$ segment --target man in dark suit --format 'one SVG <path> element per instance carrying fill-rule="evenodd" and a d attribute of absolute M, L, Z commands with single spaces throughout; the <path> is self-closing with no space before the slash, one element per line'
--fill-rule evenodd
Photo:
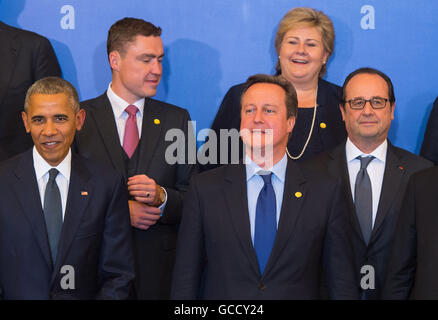
<path fill-rule="evenodd" d="M 349 208 L 349 219 L 352 231 L 352 239 L 355 255 L 357 275 L 357 286 L 362 289 L 362 299 L 380 299 L 395 227 L 398 220 L 402 196 L 404 192 L 409 178 L 412 173 L 431 166 L 430 162 L 405 150 L 395 147 L 388 141 L 387 136 L 391 122 L 394 117 L 395 101 L 393 86 L 390 78 L 380 71 L 369 68 L 361 68 L 348 75 L 343 86 L 343 102 L 340 107 L 348 134 L 347 140 L 328 153 L 324 153 L 309 161 L 312 166 L 318 165 L 333 176 L 342 178 L 345 189 L 344 196 Z"/>
<path fill-rule="evenodd" d="M 348 231 L 340 181 L 304 168 L 287 158 L 285 151 L 289 136 L 293 128 L 297 111 L 297 98 L 293 86 L 283 78 L 265 75 L 256 75 L 248 79 L 242 98 L 241 119 L 241 131 L 246 150 L 245 164 L 227 165 L 199 174 L 192 179 L 189 191 L 185 199 L 183 216 L 178 238 L 177 255 L 172 288 L 172 298 L 177 299 L 315 299 L 319 298 L 320 272 L 323 266 L 328 283 L 329 297 L 336 299 L 358 299 L 358 291 L 354 282 L 353 256 L 348 240 Z"/>
<path fill-rule="evenodd" d="M 0 22 L 0 58 L 1 56 L 0 68 L 0 161 L 11 157 L 28 149 L 32 144 L 32 139 L 26 134 L 21 117 L 21 112 L 23 111 L 24 101 L 27 89 L 36 81 L 44 77 L 51 76 L 61 76 L 61 71 L 56 56 L 50 43 L 47 39 L 35 33 L 15 28 Z"/>
<path fill-rule="evenodd" d="M 162 75 L 163 44 L 160 37 L 161 29 L 146 21 L 132 18 L 125 18 L 115 23 L 109 31 L 107 45 L 109 63 L 112 69 L 112 81 L 103 95 L 81 103 L 88 114 L 83 129 L 76 137 L 76 147 L 80 154 L 111 166 L 124 176 L 128 183 L 131 224 L 133 228 L 136 264 L 136 291 L 138 299 L 169 299 L 171 276 L 174 263 L 177 231 L 181 216 L 183 193 L 187 188 L 193 165 L 188 164 L 187 154 L 188 148 L 182 140 L 174 142 L 165 136 L 172 129 L 181 132 L 187 139 L 190 116 L 186 110 L 166 103 L 151 99 L 155 94 Z M 176 143 L 185 150 L 179 155 L 176 164 L 171 158 L 171 154 L 166 155 L 166 149 Z"/>
<path fill-rule="evenodd" d="M 438 165 L 438 96 L 434 102 L 428 121 L 426 129 L 424 134 L 424 138 L 421 149 L 420 154 L 423 157 L 431 161 L 436 165 Z"/>
<path fill-rule="evenodd" d="M 438 225 L 438 217 L 437 213 L 438 203 L 437 189 L 438 171 L 437 166 L 414 174 L 409 181 L 405 195 L 396 232 L 386 280 L 383 292 L 383 299 L 429 299 L 438 300 L 438 279 L 435 274 L 438 269 L 438 235 L 437 231 Z"/>
<path fill-rule="evenodd" d="M 25 110 L 22 115 L 26 131 L 31 134 L 35 147 L 2 163 L 0 167 L 0 193 L 3 199 L 0 203 L 0 296 L 5 299 L 127 299 L 131 293 L 134 276 L 134 267 L 131 232 L 128 215 L 127 194 L 122 177 L 114 172 L 72 153 L 70 147 L 76 131 L 81 129 L 86 112 L 79 110 L 78 96 L 71 83 L 56 77 L 48 77 L 37 81 L 29 90 L 26 97 Z"/>

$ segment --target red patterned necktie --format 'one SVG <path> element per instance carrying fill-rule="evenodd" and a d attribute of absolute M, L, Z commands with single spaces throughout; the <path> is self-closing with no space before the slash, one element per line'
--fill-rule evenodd
<path fill-rule="evenodd" d="M 129 116 L 126 122 L 123 143 L 123 148 L 128 156 L 130 159 L 138 144 L 139 140 L 139 134 L 137 125 L 136 114 L 138 112 L 138 108 L 133 105 L 129 105 L 125 110 Z"/>

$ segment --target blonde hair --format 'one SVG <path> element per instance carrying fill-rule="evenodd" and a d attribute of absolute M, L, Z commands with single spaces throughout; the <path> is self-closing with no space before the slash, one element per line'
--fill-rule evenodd
<path fill-rule="evenodd" d="M 275 40 L 275 47 L 278 55 L 280 51 L 281 44 L 286 33 L 297 26 L 304 25 L 317 28 L 320 31 L 324 50 L 328 53 L 327 60 L 331 56 L 334 50 L 334 44 L 335 34 L 332 22 L 331 22 L 330 18 L 321 11 L 316 11 L 315 9 L 303 7 L 299 7 L 291 10 L 283 17 L 279 24 Z M 326 64 L 323 64 L 318 77 L 322 77 L 326 71 Z M 279 60 L 276 66 L 277 75 L 281 73 L 281 68 Z"/>

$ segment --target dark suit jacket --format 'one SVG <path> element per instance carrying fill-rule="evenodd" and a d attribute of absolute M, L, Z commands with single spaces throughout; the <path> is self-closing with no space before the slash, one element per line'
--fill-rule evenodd
<path fill-rule="evenodd" d="M 47 39 L 35 33 L 15 28 L 0 22 L 0 58 L 1 56 L 0 68 L 0 160 L 3 160 L 25 151 L 32 145 L 31 137 L 27 135 L 21 117 L 21 113 L 24 109 L 24 102 L 26 93 L 28 89 L 35 81 L 48 76 L 61 76 L 61 71 L 56 56 L 50 43 Z"/>
<path fill-rule="evenodd" d="M 324 80 L 320 79 L 318 83 L 318 91 L 317 102 L 318 106 L 317 113 L 317 117 L 312 137 L 319 136 L 321 140 L 323 150 L 312 150 L 308 147 L 300 160 L 308 159 L 317 152 L 328 150 L 333 148 L 344 140 L 347 136 L 344 123 L 339 108 L 339 104 L 342 97 L 342 91 L 340 87 Z M 218 138 L 218 143 L 217 147 L 218 153 L 218 163 L 220 160 L 220 147 L 219 143 L 220 129 L 235 129 L 240 130 L 241 114 L 240 116 L 241 107 L 240 100 L 244 88 L 244 84 L 239 84 L 230 88 L 223 99 L 212 125 L 211 130 L 213 130 Z M 294 136 L 294 143 L 298 140 L 300 145 L 304 145 L 308 135 L 304 136 Z M 219 166 L 219 164 L 207 164 L 200 166 L 202 171 L 208 170 Z M 228 152 L 228 163 L 231 163 L 231 148 L 229 145 Z M 239 150 L 242 158 L 243 144 L 241 139 Z M 320 127 L 320 123 L 326 123 L 325 129 Z M 301 121 L 298 116 L 297 121 Z M 288 148 L 291 149 L 291 144 Z"/>
<path fill-rule="evenodd" d="M 0 290 L 4 299 L 127 299 L 133 286 L 134 272 L 133 251 L 126 191 L 121 177 L 110 170 L 105 170 L 92 162 L 72 153 L 71 172 L 67 202 L 56 261 L 53 266 L 42 207 L 33 162 L 32 149 L 4 162 L 0 166 L 0 193 L 3 199 L 0 203 Z M 61 286 L 61 280 L 65 274 L 60 270 L 65 264 L 74 267 L 74 279 L 75 289 L 65 291 Z M 80 194 L 84 191 L 88 192 L 87 196 Z"/>
<path fill-rule="evenodd" d="M 383 299 L 438 299 L 438 279 L 436 275 L 438 268 L 438 217 L 437 213 L 438 203 L 437 187 L 438 175 L 438 168 L 434 167 L 415 174 L 411 176 L 405 195 L 399 221 L 397 228 L 386 281 L 383 293 Z"/>
<path fill-rule="evenodd" d="M 360 273 L 362 266 L 367 265 L 373 266 L 375 271 L 375 290 L 369 289 L 365 291 L 366 299 L 380 299 L 383 285 L 396 224 L 398 220 L 401 206 L 402 197 L 406 187 L 409 177 L 415 172 L 432 166 L 431 162 L 407 151 L 393 146 L 388 140 L 388 148 L 382 188 L 376 217 L 368 247 L 363 238 L 360 226 L 355 212 L 346 159 L 345 142 L 341 144 L 331 151 L 319 155 L 312 159 L 307 163 L 313 167 L 318 166 L 335 177 L 339 177 L 343 180 L 345 194 L 344 197 L 349 209 L 349 219 L 352 231 L 352 242 L 355 254 L 355 258 L 357 274 L 357 285 L 360 289 L 360 280 L 365 275 Z"/>
<path fill-rule="evenodd" d="M 185 164 L 168 164 L 165 158 L 166 148 L 174 142 L 165 140 L 165 136 L 169 129 L 181 129 L 185 136 L 188 137 L 188 122 L 190 118 L 188 112 L 184 109 L 155 100 L 146 97 L 145 103 L 141 137 L 139 147 L 139 160 L 136 174 L 145 174 L 154 180 L 166 190 L 168 198 L 164 212 L 158 223 L 145 231 L 133 227 L 136 264 L 136 288 L 138 299 L 165 299 L 169 298 L 171 279 L 175 255 L 177 231 L 181 216 L 182 209 L 183 193 L 187 189 L 193 165 L 187 164 L 187 144 L 185 148 Z M 76 135 L 76 149 L 82 155 L 108 165 L 112 167 L 127 178 L 122 150 L 112 109 L 106 93 L 97 98 L 83 102 L 82 107 L 86 110 L 87 116 L 82 130 Z M 159 124 L 154 123 L 155 118 L 159 120 Z"/>
<path fill-rule="evenodd" d="M 424 138 L 421 149 L 420 155 L 427 159 L 431 160 L 436 165 L 438 165 L 438 97 L 434 102 L 432 110 L 430 114 L 427 126 L 425 131 Z"/>
<path fill-rule="evenodd" d="M 260 274 L 256 254 L 251 240 L 249 216 L 247 202 L 246 172 L 244 165 L 227 165 L 199 174 L 192 179 L 189 191 L 185 200 L 183 216 L 178 239 L 177 254 L 172 290 L 172 299 L 242 299 L 246 300 L 263 299 L 319 299 L 320 271 L 323 265 L 329 285 L 330 297 L 336 299 L 354 299 L 358 297 L 358 291 L 355 285 L 353 258 L 347 232 L 346 209 L 343 201 L 340 181 L 323 175 L 315 175 L 312 170 L 302 168 L 290 159 L 287 166 L 282 207 L 275 241 L 270 258 L 263 274 Z M 296 192 L 302 192 L 301 198 L 296 196 Z"/>

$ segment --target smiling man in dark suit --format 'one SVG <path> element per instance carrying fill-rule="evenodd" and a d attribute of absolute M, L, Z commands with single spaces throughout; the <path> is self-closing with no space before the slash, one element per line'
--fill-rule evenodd
<path fill-rule="evenodd" d="M 28 89 L 35 81 L 48 76 L 61 76 L 61 71 L 56 56 L 50 43 L 46 38 L 35 33 L 15 28 L 0 22 L 0 71 L 0 161 L 9 158 L 26 150 L 32 146 L 32 140 L 25 132 L 21 116 L 23 109 L 25 96 Z"/>
<path fill-rule="evenodd" d="M 227 165 L 205 172 L 193 178 L 185 199 L 183 216 L 178 239 L 177 255 L 172 290 L 172 299 L 319 299 L 320 272 L 323 268 L 328 283 L 329 297 L 335 299 L 355 299 L 359 295 L 355 286 L 352 253 L 348 240 L 348 225 L 346 219 L 346 209 L 343 202 L 340 181 L 302 167 L 286 157 L 286 146 L 294 125 L 297 111 L 297 99 L 295 91 L 291 84 L 280 76 L 256 75 L 248 79 L 241 100 L 241 131 L 246 150 L 245 164 Z"/>
<path fill-rule="evenodd" d="M 343 102 L 340 107 L 348 134 L 347 140 L 331 151 L 320 155 L 310 161 L 311 166 L 318 165 L 333 176 L 342 178 L 345 188 L 344 196 L 349 208 L 349 218 L 352 230 L 352 241 L 356 258 L 357 285 L 362 290 L 362 299 L 380 299 L 396 224 L 398 220 L 401 202 L 408 180 L 412 173 L 431 166 L 431 162 L 400 148 L 393 146 L 387 138 L 391 123 L 394 118 L 395 100 L 393 86 L 389 77 L 376 69 L 368 68 L 361 68 L 348 75 L 343 86 Z"/>
<path fill-rule="evenodd" d="M 166 158 L 166 149 L 174 142 L 165 140 L 169 130 L 176 129 L 188 137 L 189 115 L 186 110 L 166 103 L 151 99 L 156 93 L 162 74 L 163 45 L 160 37 L 161 29 L 144 20 L 132 18 L 125 18 L 113 24 L 108 33 L 107 49 L 109 62 L 112 70 L 112 81 L 103 95 L 81 103 L 88 114 L 83 129 L 77 134 L 76 147 L 80 154 L 111 166 L 125 177 L 130 195 L 129 201 L 131 224 L 133 228 L 136 264 L 136 294 L 139 299 L 168 299 L 175 256 L 177 231 L 181 216 L 183 193 L 187 188 L 193 165 L 189 164 L 187 155 L 188 149 L 184 141 L 181 145 L 186 152 L 180 156 L 185 159 L 174 164 Z"/>
<path fill-rule="evenodd" d="M 3 199 L 0 203 L 0 296 L 6 299 L 125 299 L 130 296 L 134 277 L 134 266 L 131 233 L 128 214 L 127 194 L 122 177 L 114 172 L 79 156 L 72 152 L 70 146 L 77 130 L 81 129 L 86 112 L 79 109 L 78 95 L 71 83 L 56 77 L 48 77 L 37 81 L 28 91 L 22 117 L 27 132 L 31 134 L 35 147 L 0 164 L 0 193 Z"/>

